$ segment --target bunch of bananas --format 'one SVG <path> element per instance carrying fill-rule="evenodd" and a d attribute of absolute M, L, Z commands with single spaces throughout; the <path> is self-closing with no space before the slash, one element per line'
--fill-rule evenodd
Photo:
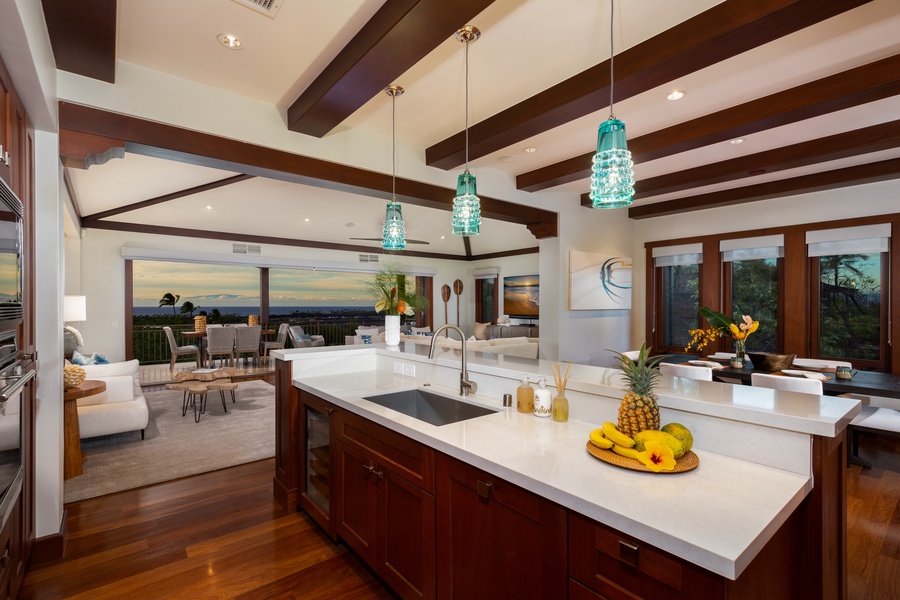
<path fill-rule="evenodd" d="M 614 452 L 624 457 L 636 459 L 639 451 L 634 448 L 635 443 L 634 439 L 620 432 L 612 422 L 605 422 L 602 427 L 593 430 L 590 434 L 590 442 L 601 449 L 610 449 Z"/>

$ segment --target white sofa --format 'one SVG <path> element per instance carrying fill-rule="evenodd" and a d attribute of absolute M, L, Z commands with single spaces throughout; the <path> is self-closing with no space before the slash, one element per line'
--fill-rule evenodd
<path fill-rule="evenodd" d="M 536 359 L 538 355 L 539 344 L 537 338 L 516 337 L 518 338 L 500 338 L 489 340 L 472 340 L 466 342 L 467 351 L 481 352 Z M 437 347 L 452 348 L 461 348 L 461 342 L 456 338 L 439 335 L 435 343 Z M 422 335 L 401 335 L 401 341 L 422 345 L 430 345 L 433 337 Z"/>
<path fill-rule="evenodd" d="M 107 387 L 106 391 L 96 395 L 78 399 L 77 407 L 80 435 L 81 439 L 140 430 L 143 439 L 145 429 L 149 421 L 149 410 L 139 382 L 139 360 L 101 365 L 85 365 L 86 379 L 104 381 Z"/>

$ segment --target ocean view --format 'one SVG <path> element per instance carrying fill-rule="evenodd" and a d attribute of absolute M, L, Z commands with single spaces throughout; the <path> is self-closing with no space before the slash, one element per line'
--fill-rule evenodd
<path fill-rule="evenodd" d="M 310 314 L 321 314 L 334 315 L 342 313 L 346 313 L 351 315 L 371 313 L 375 310 L 371 304 L 356 306 L 269 306 L 269 316 L 284 315 L 289 315 L 293 313 Z M 213 306 L 209 307 L 201 306 L 194 311 L 195 316 L 201 311 L 209 312 L 217 307 L 222 315 L 229 315 L 247 316 L 253 314 L 259 314 L 259 306 Z M 172 315 L 173 309 L 169 306 L 158 307 L 153 306 L 133 307 L 133 315 L 138 316 Z M 180 306 L 175 309 L 176 314 L 180 310 Z"/>

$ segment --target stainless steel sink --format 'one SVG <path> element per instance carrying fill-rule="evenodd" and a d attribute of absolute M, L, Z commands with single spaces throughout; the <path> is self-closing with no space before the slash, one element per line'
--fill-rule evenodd
<path fill-rule="evenodd" d="M 436 426 L 441 426 L 495 413 L 497 410 L 477 405 L 420 389 L 405 390 L 364 397 L 364 399 L 379 405 L 404 414 Z"/>

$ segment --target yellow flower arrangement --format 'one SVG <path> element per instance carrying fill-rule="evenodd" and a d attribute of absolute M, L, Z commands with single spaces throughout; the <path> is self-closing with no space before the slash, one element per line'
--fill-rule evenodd
<path fill-rule="evenodd" d="M 427 300 L 422 296 L 416 293 L 406 276 L 398 265 L 390 263 L 383 266 L 381 270 L 375 273 L 371 280 L 367 281 L 365 285 L 375 302 L 374 307 L 376 312 L 383 312 L 387 315 L 400 315 L 413 316 L 416 311 L 427 308 Z"/>
<path fill-rule="evenodd" d="M 737 354 L 743 356 L 747 337 L 758 329 L 760 323 L 748 315 L 742 315 L 742 320 L 739 324 L 726 315 L 711 310 L 706 307 L 701 307 L 700 314 L 707 319 L 712 327 L 708 329 L 692 329 L 687 332 L 692 336 L 691 340 L 685 348 L 685 352 L 689 352 L 693 348 L 699 351 L 719 337 L 729 335 L 735 342 Z"/>

